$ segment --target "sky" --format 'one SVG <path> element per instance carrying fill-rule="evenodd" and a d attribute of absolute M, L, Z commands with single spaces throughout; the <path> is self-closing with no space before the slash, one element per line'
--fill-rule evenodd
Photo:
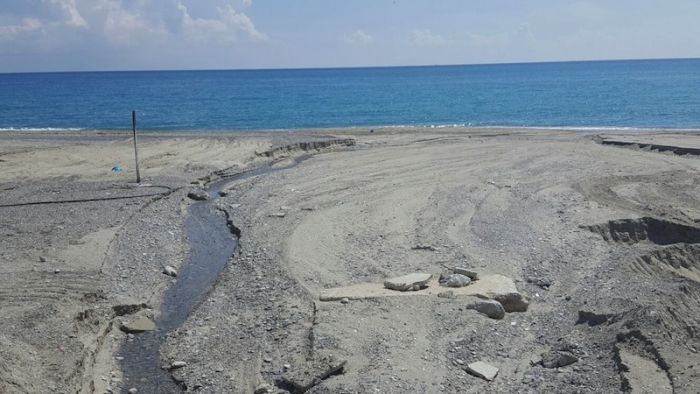
<path fill-rule="evenodd" d="M 579 60 L 700 57 L 700 1 L 694 0 L 405 0 L 0 0 L 0 72 L 127 70 L 337 67 L 527 62 Z"/>

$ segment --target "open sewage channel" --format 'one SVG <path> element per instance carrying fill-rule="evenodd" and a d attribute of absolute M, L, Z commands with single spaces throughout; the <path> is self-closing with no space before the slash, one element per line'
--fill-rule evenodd
<path fill-rule="evenodd" d="M 184 227 L 190 247 L 189 259 L 181 266 L 176 282 L 165 291 L 161 305 L 160 313 L 156 321 L 157 330 L 139 334 L 126 341 L 120 350 L 121 365 L 125 378 L 123 392 L 133 387 L 144 393 L 173 393 L 185 390 L 186 386 L 173 380 L 172 375 L 161 365 L 160 350 L 166 339 L 168 334 L 182 325 L 190 314 L 201 303 L 212 288 L 236 249 L 240 232 L 226 217 L 217 212 L 213 204 L 220 196 L 219 192 L 226 188 L 231 183 L 292 168 L 311 157 L 307 155 L 295 158 L 290 164 L 276 167 L 268 165 L 227 177 L 210 184 L 207 189 L 209 200 L 195 202 L 190 205 Z"/>

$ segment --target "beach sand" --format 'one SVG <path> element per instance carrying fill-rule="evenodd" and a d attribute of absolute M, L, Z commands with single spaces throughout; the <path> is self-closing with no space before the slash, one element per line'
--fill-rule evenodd
<path fill-rule="evenodd" d="M 671 133 L 600 135 L 551 130 L 403 129 L 301 131 L 296 133 L 144 134 L 140 139 L 141 173 L 147 186 L 134 186 L 133 147 L 127 134 L 5 133 L 0 139 L 0 392 L 118 392 L 146 386 L 124 375 L 119 350 L 128 337 L 118 327 L 133 314 L 115 306 L 136 305 L 137 314 L 157 319 L 163 292 L 177 279 L 162 273 L 166 264 L 180 271 L 190 252 L 183 226 L 190 204 L 189 192 L 213 179 L 266 165 L 291 167 L 233 181 L 212 206 L 225 213 L 240 234 L 239 246 L 213 288 L 184 324 L 169 334 L 161 350 L 161 366 L 182 360 L 186 365 L 168 372 L 190 392 L 225 393 L 277 392 L 293 392 L 308 383 L 308 393 L 571 392 L 696 392 L 700 382 L 700 156 L 655 152 L 643 143 L 692 148 L 700 146 L 698 134 Z M 386 297 L 381 285 L 386 278 L 419 271 L 439 276 L 452 266 L 469 267 L 483 277 L 504 276 L 530 304 L 526 311 L 511 311 L 497 321 L 468 308 L 474 297 L 431 287 L 429 292 Z M 500 369 L 492 382 L 468 374 L 466 366 L 479 360 Z M 349 287 L 348 300 L 320 301 L 324 290 Z M 603 140 L 635 142 L 637 146 L 604 145 Z M 303 156 L 305 160 L 294 166 L 290 159 Z M 308 141 L 337 141 L 312 146 Z M 122 173 L 110 171 L 119 163 Z"/>

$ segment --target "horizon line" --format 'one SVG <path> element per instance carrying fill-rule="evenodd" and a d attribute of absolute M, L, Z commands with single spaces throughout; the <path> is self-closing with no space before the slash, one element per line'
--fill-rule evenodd
<path fill-rule="evenodd" d="M 682 60 L 700 60 L 700 57 L 685 57 L 671 58 L 661 57 L 659 58 L 633 58 L 599 59 L 559 60 L 537 61 L 466 63 L 434 64 L 399 65 L 365 66 L 321 66 L 299 67 L 272 67 L 250 68 L 193 68 L 189 69 L 185 68 L 181 69 L 174 68 L 170 69 L 166 68 L 160 69 L 130 69 L 120 70 L 116 69 L 106 70 L 75 70 L 53 71 L 22 71 L 0 72 L 0 75 L 33 74 L 88 73 L 124 73 L 147 72 L 182 72 L 205 71 L 277 71 L 330 70 L 369 69 L 406 68 L 451 67 L 478 66 L 517 65 L 548 64 L 576 63 L 611 62 L 634 61 L 659 61 Z"/>

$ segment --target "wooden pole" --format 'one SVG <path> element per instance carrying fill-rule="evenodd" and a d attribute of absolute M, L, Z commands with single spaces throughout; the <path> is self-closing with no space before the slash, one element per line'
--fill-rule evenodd
<path fill-rule="evenodd" d="M 136 111 L 132 111 L 132 121 L 133 137 L 135 156 L 136 171 L 137 183 L 141 184 L 140 183 L 141 181 L 139 169 L 138 153 L 137 146 L 136 124 Z"/>

